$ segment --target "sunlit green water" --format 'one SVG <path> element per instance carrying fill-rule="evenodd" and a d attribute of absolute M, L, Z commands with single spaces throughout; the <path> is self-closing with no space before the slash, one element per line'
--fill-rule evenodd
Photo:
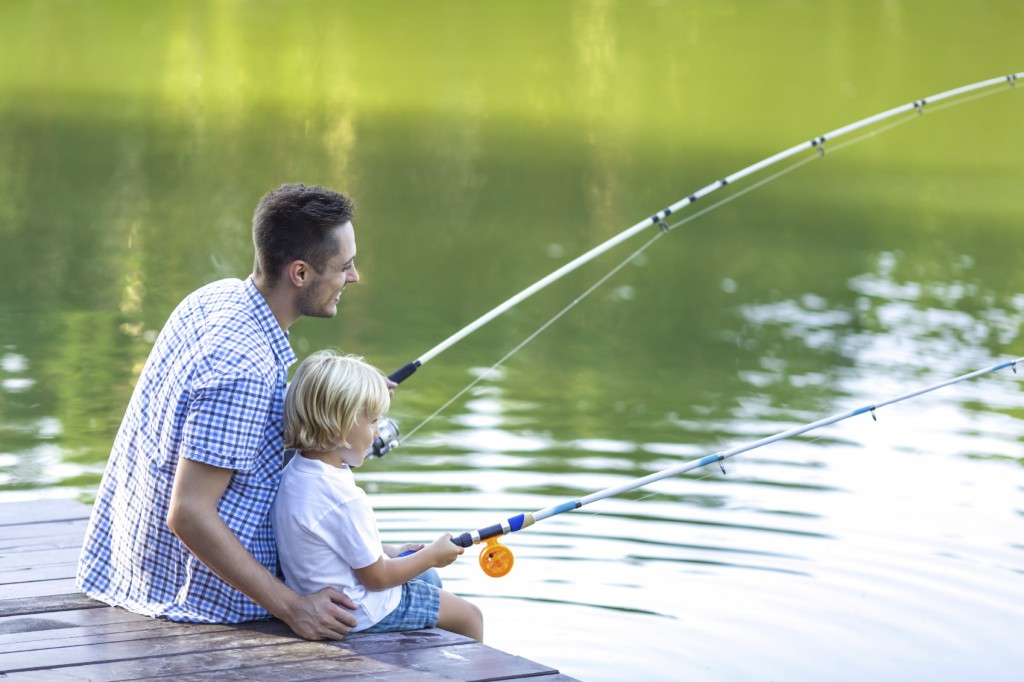
<path fill-rule="evenodd" d="M 420 355 L 468 322 L 587 249 L 710 182 L 823 132 L 932 93 L 1024 69 L 1019 2 L 835 2 L 241 3 L 8 2 L 0 10 L 0 499 L 92 494 L 148 346 L 179 298 L 207 281 L 249 272 L 249 217 L 262 192 L 297 179 L 345 189 L 356 197 L 361 286 L 346 294 L 338 320 L 300 320 L 291 335 L 299 356 L 328 345 L 359 353 L 389 371 Z M 362 471 L 391 539 L 428 539 L 555 503 L 1021 353 L 1024 103 L 1019 88 L 932 112 L 811 162 L 672 231 L 387 457 Z M 492 582 L 465 560 L 449 570 L 448 585 L 484 607 L 490 643 L 586 679 L 907 679 L 1009 678 L 1024 658 L 1014 636 L 1024 619 L 1006 606 L 1023 597 L 1021 385 L 1008 373 L 794 443 L 740 456 L 727 470 L 669 481 L 510 537 L 519 559 L 511 576 Z M 407 433 L 639 246 L 642 237 L 556 284 L 430 362 L 399 390 L 393 411 Z"/>

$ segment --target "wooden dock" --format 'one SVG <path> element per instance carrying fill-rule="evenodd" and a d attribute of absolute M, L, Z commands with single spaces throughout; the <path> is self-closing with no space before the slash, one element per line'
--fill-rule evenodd
<path fill-rule="evenodd" d="M 239 625 L 202 625 L 177 623 L 141 616 L 91 600 L 75 590 L 74 575 L 90 507 L 73 501 L 51 500 L 37 502 L 0 504 L 0 679 L 22 681 L 176 679 L 219 680 L 411 680 L 510 680 L 532 678 L 553 682 L 573 680 L 548 667 L 437 628 L 401 633 L 351 635 L 341 642 L 309 642 L 295 636 L 285 624 L 276 620 Z"/>

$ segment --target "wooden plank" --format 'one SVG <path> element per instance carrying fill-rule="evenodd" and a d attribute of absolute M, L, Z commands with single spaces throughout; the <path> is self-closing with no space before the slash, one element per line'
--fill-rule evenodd
<path fill-rule="evenodd" d="M 440 647 L 411 651 L 400 649 L 373 657 L 377 660 L 391 663 L 398 669 L 428 670 L 452 679 L 482 681 L 515 679 L 525 677 L 547 675 L 557 673 L 554 669 L 518 656 L 514 656 L 482 644 L 473 643 L 464 646 L 454 647 Z M 323 680 L 342 679 L 342 675 L 318 678 Z"/>
<path fill-rule="evenodd" d="M 141 616 L 97 602 L 76 591 L 73 579 L 90 508 L 71 500 L 47 500 L 36 503 L 0 504 L 0 677 L 6 680 L 38 681 L 132 679 L 172 679 L 251 680 L 285 678 L 295 680 L 343 679 L 352 682 L 367 680 L 498 680 L 536 677 L 559 682 L 572 680 L 552 668 L 479 644 L 467 638 L 438 629 L 350 636 L 342 642 L 308 642 L 294 635 L 284 623 L 274 620 L 238 625 L 183 624 Z"/>
<path fill-rule="evenodd" d="M 75 573 L 78 568 L 78 561 L 72 562 L 67 561 L 62 563 L 54 563 L 44 566 L 23 566 L 7 569 L 0 569 L 0 585 L 13 585 L 19 583 L 32 583 L 38 581 L 54 581 L 63 578 L 75 578 Z"/>
<path fill-rule="evenodd" d="M 0 585 L 0 605 L 9 600 L 37 598 L 35 597 L 48 598 L 55 594 L 70 594 L 77 590 L 74 578 L 58 578 L 60 579 Z"/>
<path fill-rule="evenodd" d="M 6 674 L 2 679 L 14 682 L 106 682 L 110 680 L 153 679 L 152 671 L 114 672 L 104 665 L 60 669 L 17 672 Z M 393 669 L 385 664 L 373 662 L 360 662 L 364 666 L 362 674 L 354 672 L 352 676 L 347 679 L 353 682 L 392 680 L 396 682 L 451 682 L 452 678 L 422 671 Z M 264 679 L 285 679 L 296 682 L 310 680 L 323 679 L 322 674 L 313 673 L 313 678 L 305 674 L 305 664 L 299 663 L 280 667 L 281 674 L 280 678 L 267 678 L 255 677 L 252 670 L 219 672 L 204 679 L 225 680 L 240 680 L 246 682 Z M 188 679 L 197 679 L 191 674 Z M 157 679 L 169 679 L 165 677 Z"/>
<path fill-rule="evenodd" d="M 88 519 L 91 511 L 91 507 L 75 500 L 63 499 L 50 499 L 33 501 L 0 503 L 0 527 L 12 525 L 18 525 L 65 520 L 75 520 Z"/>
<path fill-rule="evenodd" d="M 141 616 L 118 608 L 106 607 L 104 608 L 74 609 L 47 613 L 0 617 L 0 651 L 13 650 L 13 645 L 24 642 L 33 642 L 40 646 L 52 646 L 52 642 L 59 639 L 81 638 L 84 644 L 89 638 L 122 632 L 136 632 L 147 629 L 154 629 L 177 626 L 169 621 Z M 225 629 L 231 626 L 216 626 Z"/>
<path fill-rule="evenodd" d="M 108 662 L 165 657 L 177 657 L 200 650 L 206 652 L 225 652 L 231 649 L 247 649 L 269 644 L 288 642 L 287 638 L 255 631 L 222 630 L 210 632 L 203 628 L 188 627 L 171 629 L 155 633 L 148 631 L 137 633 L 129 633 L 129 638 L 113 638 L 87 645 L 80 645 L 71 640 L 49 642 L 51 648 L 37 649 L 26 649 L 32 644 L 24 643 L 7 647 L 0 654 L 0 670 L 10 671 L 42 669 Z"/>
<path fill-rule="evenodd" d="M 63 546 L 81 546 L 87 525 L 87 520 L 61 520 L 47 522 L 10 525 L 0 527 L 0 549 L 17 544 L 22 547 L 32 543 L 20 543 L 17 541 L 32 540 L 57 542 Z"/>
<path fill-rule="evenodd" d="M 7 571 L 22 568 L 32 568 L 60 564 L 77 564 L 80 554 L 80 546 L 72 547 L 18 551 L 7 550 L 0 552 L 0 570 Z"/>
<path fill-rule="evenodd" d="M 421 648 L 398 647 L 372 656 L 322 657 L 300 662 L 277 662 L 264 657 L 263 650 L 237 667 L 216 669 L 209 667 L 188 675 L 190 680 L 236 680 L 240 682 L 256 679 L 331 680 L 407 679 L 407 675 L 418 673 L 425 676 L 411 679 L 448 680 L 500 680 L 551 675 L 558 674 L 552 669 L 471 641 L 456 645 Z M 211 661 L 211 667 L 221 662 Z"/>
<path fill-rule="evenodd" d="M 206 642 L 208 634 L 217 632 L 237 634 L 241 629 L 270 636 L 274 642 L 285 640 L 302 641 L 288 633 L 283 634 L 258 626 L 249 628 L 230 624 L 188 624 L 130 614 L 133 618 L 124 619 L 106 618 L 93 620 L 79 616 L 76 622 L 71 622 L 60 614 L 48 614 L 43 616 L 29 616 L 4 621 L 11 634 L 0 635 L 0 655 L 22 653 L 47 649 L 97 646 L 109 648 L 116 644 L 152 640 L 164 637 L 176 638 L 174 642 L 180 642 L 182 637 L 202 638 Z M 100 609 L 99 613 L 111 611 L 127 613 L 120 609 Z M 246 638 L 239 636 L 237 641 L 241 642 Z"/>
<path fill-rule="evenodd" d="M 49 579 L 64 578 L 73 578 L 76 574 L 79 555 L 77 550 L 62 549 L 49 552 L 27 552 L 21 555 L 5 555 L 0 552 L 0 574 L 3 578 L 0 583 L 27 582 L 24 578 L 24 572 L 41 571 L 47 571 L 52 573 Z M 30 555 L 41 555 L 39 564 L 32 565 Z"/>
<path fill-rule="evenodd" d="M 273 644 L 259 645 L 267 641 L 256 632 L 233 638 L 227 633 L 212 634 L 208 628 L 200 638 L 192 634 L 182 636 L 191 652 L 186 654 L 177 644 L 170 648 L 152 640 L 141 639 L 144 649 L 120 648 L 90 644 L 94 659 L 68 665 L 68 657 L 61 658 L 64 667 L 53 668 L 36 665 L 30 650 L 11 667 L 13 661 L 0 657 L 0 669 L 7 669 L 7 679 L 45 679 L 34 673 L 50 673 L 49 680 L 70 679 L 123 679 L 152 678 L 237 680 L 270 679 L 425 679 L 495 680 L 557 674 L 553 669 L 440 630 L 351 636 L 341 643 L 315 643 L 293 638 Z M 234 641 L 234 646 L 221 648 L 227 641 Z M 194 633 L 197 626 L 182 626 Z M 97 656 L 105 656 L 108 660 L 96 661 Z"/>
<path fill-rule="evenodd" d="M 89 632 L 85 627 L 44 631 L 39 639 L 20 637 L 20 641 L 5 641 L 0 650 L 0 668 L 9 674 L 13 672 L 89 666 L 100 678 L 130 676 L 142 671 L 151 678 L 154 668 L 162 675 L 176 676 L 189 675 L 207 670 L 227 669 L 278 662 L 291 663 L 386 653 L 398 646 L 406 650 L 444 645 L 464 646 L 472 640 L 440 630 L 424 630 L 407 633 L 388 633 L 352 636 L 340 643 L 308 642 L 290 634 L 279 634 L 284 624 L 260 623 L 255 627 L 184 624 L 161 621 L 147 621 L 150 627 L 144 630 L 124 630 L 114 633 L 106 629 Z"/>
<path fill-rule="evenodd" d="M 74 535 L 27 538 L 6 538 L 0 542 L 0 557 L 17 556 L 24 553 L 33 552 L 38 553 L 45 558 L 46 552 L 59 552 L 72 556 L 76 556 L 80 553 L 82 545 L 82 535 L 80 531 Z M 7 529 L 16 528 L 25 528 L 23 527 L 7 527 Z"/>
<path fill-rule="evenodd" d="M 70 609 L 97 608 L 109 608 L 106 604 L 93 600 L 78 591 L 73 593 L 55 594 L 41 597 L 19 598 L 4 600 L 0 600 L 0 616 L 13 616 L 31 614 L 38 614 L 63 611 Z"/>
<path fill-rule="evenodd" d="M 132 614 L 120 609 L 109 608 L 6 619 L 2 621 L 11 634 L 0 636 L 0 655 L 49 649 L 98 646 L 111 649 L 118 644 L 123 644 L 122 653 L 133 650 L 135 642 L 145 642 L 143 655 L 162 654 L 161 647 L 168 647 L 169 653 L 176 653 L 185 639 L 192 637 L 199 646 L 186 652 L 208 648 L 220 641 L 209 633 L 231 634 L 238 648 L 284 644 L 309 646 L 316 652 L 348 655 L 374 653 L 397 646 L 435 646 L 470 643 L 470 639 L 439 629 L 414 631 L 407 633 L 381 633 L 352 635 L 341 642 L 308 642 L 294 635 L 284 623 L 274 620 L 240 624 L 201 624 L 179 623 Z M 48 623 L 50 629 L 31 623 L 32 618 Z M 66 653 L 73 658 L 84 652 Z M 160 638 L 168 638 L 167 642 L 152 641 Z M 324 651 L 323 646 L 333 647 Z"/>

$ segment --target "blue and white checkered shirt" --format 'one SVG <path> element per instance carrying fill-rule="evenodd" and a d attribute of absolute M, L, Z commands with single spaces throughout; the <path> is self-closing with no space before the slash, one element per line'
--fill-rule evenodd
<path fill-rule="evenodd" d="M 189 295 L 172 314 L 158 338 L 139 379 L 119 431 L 94 506 L 78 569 L 77 584 L 90 597 L 143 614 L 190 622 L 242 622 L 269 617 L 266 611 L 217 577 L 197 560 L 169 529 L 166 522 L 172 486 L 179 457 L 235 471 L 218 507 L 220 515 L 246 549 L 275 575 L 280 572 L 269 512 L 283 469 L 283 404 L 288 368 L 296 358 L 284 333 L 250 277 L 244 282 L 234 279 L 214 282 Z"/>

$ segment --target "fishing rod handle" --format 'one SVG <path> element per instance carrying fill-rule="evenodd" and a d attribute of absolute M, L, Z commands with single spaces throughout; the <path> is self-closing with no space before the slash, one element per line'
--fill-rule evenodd
<path fill-rule="evenodd" d="M 498 537 L 513 531 L 507 524 L 496 524 L 474 531 L 466 532 L 451 538 L 452 542 L 460 547 L 467 548 L 474 544 L 494 537 Z"/>
<path fill-rule="evenodd" d="M 419 360 L 408 363 L 394 372 L 388 375 L 388 379 L 396 383 L 400 383 L 413 374 L 417 370 L 421 363 Z"/>
<path fill-rule="evenodd" d="M 451 538 L 451 542 L 463 548 L 468 548 L 474 544 L 471 533 L 467 532 L 459 536 Z M 417 550 L 408 550 L 397 555 L 400 557 L 405 557 L 414 554 Z"/>
<path fill-rule="evenodd" d="M 540 518 L 533 513 L 522 513 L 509 518 L 502 522 L 473 531 L 466 532 L 452 538 L 452 542 L 462 547 L 467 548 L 474 544 L 493 538 L 519 531 L 532 525 Z M 560 505 L 559 509 L 564 511 L 571 507 L 580 506 L 575 501 L 566 505 Z"/>
<path fill-rule="evenodd" d="M 471 547 L 474 543 L 473 533 L 469 532 L 465 532 L 460 535 L 451 537 L 451 541 L 458 546 L 465 548 Z M 484 539 L 483 531 L 480 531 L 480 538 Z M 500 525 L 495 527 L 499 529 L 499 533 L 494 534 L 500 534 Z M 485 537 L 494 537 L 492 535 Z"/>

